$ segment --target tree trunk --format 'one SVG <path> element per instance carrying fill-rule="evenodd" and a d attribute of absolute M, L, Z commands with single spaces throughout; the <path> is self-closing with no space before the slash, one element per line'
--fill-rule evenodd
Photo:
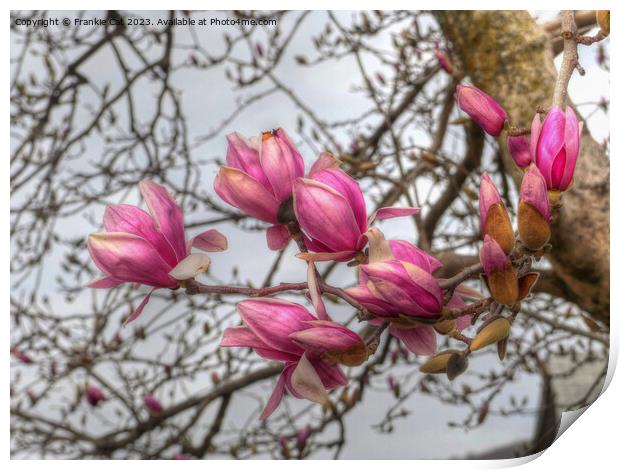
<path fill-rule="evenodd" d="M 475 85 L 495 98 L 507 111 L 513 125 L 529 126 L 538 106 L 550 107 L 556 75 L 550 38 L 528 13 L 523 11 L 444 11 L 436 14 L 443 32 L 452 45 L 455 58 L 459 60 L 464 73 Z M 588 131 L 584 126 L 581 150 L 575 173 L 575 185 L 562 196 L 563 206 L 558 217 L 553 222 L 552 248 L 549 258 L 568 299 L 587 311 L 595 318 L 609 325 L 609 237 L 610 233 L 609 218 L 609 161 L 601 145 L 592 139 Z M 506 137 L 501 135 L 500 143 L 505 167 L 518 185 L 521 179 L 521 172 L 512 161 L 506 146 Z"/>

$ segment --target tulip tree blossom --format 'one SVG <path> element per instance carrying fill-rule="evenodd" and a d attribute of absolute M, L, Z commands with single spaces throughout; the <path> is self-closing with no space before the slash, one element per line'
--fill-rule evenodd
<path fill-rule="evenodd" d="M 218 230 L 209 230 L 186 241 L 182 210 L 164 187 L 151 181 L 141 181 L 140 190 L 148 208 L 147 212 L 135 206 L 123 204 L 106 206 L 103 223 L 106 232 L 96 233 L 88 237 L 88 250 L 94 262 L 105 276 L 90 282 L 89 287 L 95 288 L 110 288 L 126 282 L 142 284 L 153 288 L 126 322 L 129 323 L 138 317 L 148 302 L 153 291 L 159 288 L 177 289 L 185 281 L 194 277 L 197 273 L 206 271 L 210 263 L 209 257 L 202 253 L 189 253 L 192 247 L 209 252 L 226 250 L 227 246 L 227 239 Z"/>

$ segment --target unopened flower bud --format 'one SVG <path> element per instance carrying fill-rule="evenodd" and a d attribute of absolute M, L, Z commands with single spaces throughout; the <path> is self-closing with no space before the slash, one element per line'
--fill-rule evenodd
<path fill-rule="evenodd" d="M 457 376 L 462 374 L 467 369 L 468 365 L 468 359 L 464 354 L 460 353 L 453 353 L 449 358 L 446 367 L 446 374 L 449 380 L 454 380 Z"/>
<path fill-rule="evenodd" d="M 573 177 L 580 148 L 582 125 L 578 120 L 577 116 L 571 107 L 566 107 L 565 111 L 554 105 L 546 116 L 542 125 L 538 113 L 532 122 L 530 143 L 532 156 L 545 181 L 549 191 L 553 190 L 562 192 L 568 190 L 573 182 Z"/>
<path fill-rule="evenodd" d="M 481 180 L 479 194 L 479 210 L 480 214 L 481 232 L 484 236 L 488 235 L 495 240 L 506 254 L 510 253 L 514 246 L 515 239 L 509 215 L 498 191 L 486 172 L 484 172 Z"/>
<path fill-rule="evenodd" d="M 460 108 L 466 113 L 489 134 L 495 137 L 499 136 L 508 117 L 506 112 L 492 97 L 475 87 L 469 86 L 457 85 L 456 96 L 456 100 Z"/>
<path fill-rule="evenodd" d="M 454 353 L 458 353 L 458 351 L 453 349 L 449 349 L 438 353 L 428 359 L 420 368 L 420 372 L 428 374 L 437 374 L 446 372 L 447 365 L 450 358 Z"/>
<path fill-rule="evenodd" d="M 157 398 L 153 395 L 149 394 L 145 395 L 144 394 L 143 400 L 145 405 L 150 412 L 157 414 L 162 412 L 163 408 L 161 404 Z"/>
<path fill-rule="evenodd" d="M 106 400 L 106 398 L 102 391 L 97 387 L 92 385 L 88 385 L 85 390 L 84 395 L 87 401 L 91 406 L 95 407 L 101 402 Z"/>
<path fill-rule="evenodd" d="M 486 281 L 492 296 L 496 302 L 506 305 L 512 305 L 517 301 L 519 292 L 517 274 L 509 259 L 503 251 L 498 243 L 487 234 L 484 240 L 483 246 L 480 252 L 480 257 L 486 277 Z"/>
<path fill-rule="evenodd" d="M 480 329 L 475 337 L 470 344 L 470 350 L 475 351 L 502 340 L 506 338 L 510 334 L 511 325 L 510 321 L 504 317 L 496 317 L 486 322 Z"/>
<path fill-rule="evenodd" d="M 532 158 L 530 150 L 530 142 L 528 137 L 524 136 L 510 136 L 507 140 L 508 149 L 515 164 L 521 168 L 525 168 L 532 162 Z"/>
<path fill-rule="evenodd" d="M 541 249 L 548 241 L 551 235 L 550 222 L 551 214 L 551 210 L 545 181 L 541 173 L 535 165 L 530 165 L 526 171 L 521 186 L 519 207 L 518 210 L 518 226 L 520 239 L 524 246 L 533 251 Z"/>

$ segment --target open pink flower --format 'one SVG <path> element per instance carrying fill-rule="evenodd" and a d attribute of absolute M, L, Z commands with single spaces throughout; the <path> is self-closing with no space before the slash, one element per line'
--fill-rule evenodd
<path fill-rule="evenodd" d="M 460 108 L 471 117 L 471 119 L 481 127 L 489 134 L 495 137 L 499 136 L 508 117 L 506 112 L 493 98 L 476 87 L 470 86 L 457 85 L 456 94 L 456 100 Z"/>
<path fill-rule="evenodd" d="M 197 273 L 206 271 L 210 263 L 208 256 L 200 253 L 188 253 L 192 246 L 205 251 L 220 251 L 227 248 L 227 240 L 218 230 L 209 230 L 188 241 L 185 236 L 182 210 L 164 187 L 148 180 L 140 182 L 140 190 L 148 208 L 147 212 L 135 206 L 123 204 L 106 206 L 103 223 L 106 231 L 90 235 L 88 239 L 88 248 L 91 258 L 105 276 L 90 283 L 89 288 L 110 288 L 126 282 L 141 284 L 154 287 L 127 321 L 132 321 L 139 316 L 154 290 L 158 288 L 167 288 L 174 289 L 180 287 L 180 282 L 193 278 Z"/>
<path fill-rule="evenodd" d="M 298 398 L 303 398 L 319 403 L 324 403 L 328 401 L 327 391 L 346 384 L 347 378 L 337 364 L 344 363 L 353 355 L 365 353 L 366 347 L 362 339 L 354 332 L 334 322 L 323 320 L 318 320 L 304 306 L 289 301 L 267 298 L 241 301 L 237 306 L 245 326 L 226 328 L 220 345 L 224 347 L 248 347 L 264 358 L 286 363 L 284 369 L 260 418 L 267 419 L 277 407 L 286 391 Z"/>
<path fill-rule="evenodd" d="M 384 320 L 390 321 L 389 333 L 401 340 L 410 351 L 422 355 L 435 354 L 437 347 L 436 333 L 433 326 L 422 323 L 426 319 L 431 321 L 439 318 L 443 305 L 443 295 L 437 279 L 431 274 L 442 266 L 441 262 L 411 243 L 401 240 L 386 241 L 378 229 L 374 228 L 368 231 L 369 245 L 369 264 L 361 267 L 359 285 L 345 291 L 379 318 L 372 323 L 379 323 Z M 459 293 L 455 293 L 448 307 L 459 308 L 464 304 Z M 456 323 L 456 327 L 459 331 L 470 325 L 471 317 L 461 317 Z"/>
<path fill-rule="evenodd" d="M 293 184 L 296 178 L 304 175 L 304 164 L 302 156 L 283 129 L 280 128 L 272 132 L 264 132 L 261 139 L 247 139 L 237 133 L 228 134 L 227 166 L 222 166 L 215 179 L 214 188 L 216 192 L 224 201 L 251 216 L 272 225 L 267 232 L 268 247 L 275 250 L 285 246 L 290 236 L 284 224 L 290 221 L 292 213 L 291 200 Z"/>
<path fill-rule="evenodd" d="M 531 126 L 531 151 L 537 165 L 547 184 L 548 190 L 565 191 L 571 186 L 580 148 L 582 125 L 571 107 L 566 107 L 565 113 L 560 107 L 554 106 L 549 112 L 541 126 L 540 115 L 536 115 Z"/>

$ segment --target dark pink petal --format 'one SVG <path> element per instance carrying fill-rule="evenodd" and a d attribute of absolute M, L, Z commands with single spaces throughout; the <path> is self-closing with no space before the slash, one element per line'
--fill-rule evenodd
<path fill-rule="evenodd" d="M 541 129 L 537 147 L 536 163 L 546 181 L 549 188 L 551 189 L 551 185 L 552 177 L 551 172 L 553 163 L 557 155 L 564 148 L 565 128 L 565 114 L 559 107 L 554 106 L 547 115 L 544 121 Z"/>
<path fill-rule="evenodd" d="M 157 288 L 153 288 L 141 302 L 134 312 L 133 312 L 131 316 L 127 318 L 123 324 L 123 326 L 125 326 L 137 319 L 141 314 L 143 310 L 150 300 L 151 296 L 156 289 Z"/>
<path fill-rule="evenodd" d="M 291 235 L 286 225 L 282 224 L 277 224 L 279 225 L 274 225 L 268 228 L 266 232 L 267 242 L 269 249 L 276 251 L 285 248 L 290 240 Z"/>
<path fill-rule="evenodd" d="M 277 381 L 276 385 L 267 403 L 261 414 L 260 419 L 264 421 L 276 410 L 282 400 L 284 394 L 285 388 L 285 376 L 283 372 L 279 377 Z"/>
<path fill-rule="evenodd" d="M 507 142 L 508 148 L 513 160 L 517 166 L 521 168 L 525 168 L 531 163 L 532 159 L 530 151 L 530 143 L 529 139 L 525 136 L 516 136 L 512 137 L 508 137 Z"/>
<path fill-rule="evenodd" d="M 577 160 L 579 155 L 580 149 L 581 133 L 582 125 L 579 121 L 575 113 L 571 107 L 566 107 L 565 137 L 566 161 L 562 179 L 559 184 L 559 189 L 564 190 L 568 188 L 572 182 Z"/>
<path fill-rule="evenodd" d="M 460 108 L 470 116 L 472 120 L 482 127 L 487 133 L 495 137 L 499 136 L 508 117 L 504 109 L 491 97 L 477 88 L 472 86 L 457 85 L 456 96 L 456 100 Z"/>
<path fill-rule="evenodd" d="M 106 208 L 103 221 L 106 231 L 111 232 L 121 232 L 134 234 L 148 241 L 158 252 L 163 259 L 172 267 L 178 262 L 177 255 L 173 247 L 168 241 L 164 235 L 158 228 L 155 221 L 148 213 L 137 207 L 120 203 L 119 205 L 108 205 Z"/>
<path fill-rule="evenodd" d="M 309 173 L 309 177 L 311 178 L 318 172 L 325 169 L 333 168 L 337 168 L 341 165 L 341 161 L 336 158 L 330 153 L 326 152 L 322 152 L 312 166 Z"/>
<path fill-rule="evenodd" d="M 322 243 L 334 252 L 355 250 L 361 233 L 349 202 L 338 192 L 325 184 L 312 180 L 300 178 L 295 182 L 294 197 L 294 206 L 297 219 L 301 227 L 307 236 Z"/>
<path fill-rule="evenodd" d="M 355 180 L 342 170 L 335 168 L 328 168 L 314 174 L 312 179 L 319 181 L 334 189 L 344 197 L 348 201 L 358 225 L 361 234 L 367 230 L 367 222 L 366 207 L 362 192 L 359 185 Z"/>
<path fill-rule="evenodd" d="M 429 317 L 437 315 L 439 301 L 429 292 L 425 288 L 414 282 L 399 261 L 394 260 L 385 262 L 375 263 L 371 265 L 362 266 L 373 286 L 385 301 L 392 305 L 404 315 Z M 411 265 L 425 276 L 431 276 L 421 269 Z M 371 287 L 369 282 L 366 287 Z"/>
<path fill-rule="evenodd" d="M 235 168 L 240 170 L 254 178 L 264 187 L 273 194 L 270 184 L 261 166 L 259 156 L 260 142 L 256 139 L 248 139 L 236 132 L 226 136 L 228 143 L 228 148 L 226 158 L 227 163 L 229 167 Z"/>
<path fill-rule="evenodd" d="M 86 287 L 92 288 L 103 289 L 112 288 L 118 286 L 126 281 L 119 280 L 109 276 L 96 279 L 88 283 Z"/>
<path fill-rule="evenodd" d="M 244 300 L 237 305 L 238 310 L 245 324 L 266 344 L 271 348 L 296 355 L 300 355 L 304 352 L 300 347 L 294 344 L 289 337 L 291 333 L 308 328 L 310 326 L 305 322 L 317 319 L 301 305 L 291 302 L 278 299 L 265 298 L 261 299 Z"/>
<path fill-rule="evenodd" d="M 215 229 L 210 229 L 200 234 L 192 239 L 192 246 L 198 249 L 208 252 L 217 252 L 226 250 L 228 248 L 227 237 Z"/>
<path fill-rule="evenodd" d="M 437 343 L 436 334 L 432 326 L 420 326 L 413 328 L 401 328 L 391 324 L 388 331 L 395 337 L 401 340 L 408 350 L 419 355 L 433 355 L 437 350 Z"/>
<path fill-rule="evenodd" d="M 277 224 L 277 214 L 280 203 L 261 183 L 243 171 L 228 167 L 221 167 L 215 179 L 214 186 L 214 190 L 223 200 L 247 214 L 260 220 L 273 224 Z"/>
<path fill-rule="evenodd" d="M 186 245 L 184 227 L 183 213 L 181 208 L 176 202 L 166 188 L 151 181 L 147 180 L 142 180 L 139 185 L 142 194 L 149 209 L 151 215 L 155 221 L 156 225 L 163 234 L 173 248 L 179 261 L 186 256 Z"/>
<path fill-rule="evenodd" d="M 292 192 L 293 184 L 296 178 L 304 176 L 304 166 L 303 159 L 296 148 L 282 129 L 278 129 L 273 133 L 263 133 L 260 156 L 261 165 L 270 183 L 274 193 L 278 201 L 282 202 L 291 196 Z"/>
<path fill-rule="evenodd" d="M 410 216 L 420 213 L 421 209 L 412 207 L 383 207 L 378 210 L 373 214 L 369 220 L 369 223 L 371 223 L 375 220 L 385 220 L 395 218 Z"/>
<path fill-rule="evenodd" d="M 124 233 L 105 232 L 91 235 L 88 239 L 88 248 L 92 259 L 101 270 L 110 277 L 127 282 L 133 282 L 158 287 L 176 287 L 177 282 L 168 275 L 170 268 L 151 244 L 142 238 L 132 234 Z"/>
<path fill-rule="evenodd" d="M 390 247 L 395 258 L 402 261 L 406 261 L 419 267 L 430 273 L 432 273 L 444 265 L 434 257 L 418 247 L 411 243 L 403 240 L 389 240 Z"/>

